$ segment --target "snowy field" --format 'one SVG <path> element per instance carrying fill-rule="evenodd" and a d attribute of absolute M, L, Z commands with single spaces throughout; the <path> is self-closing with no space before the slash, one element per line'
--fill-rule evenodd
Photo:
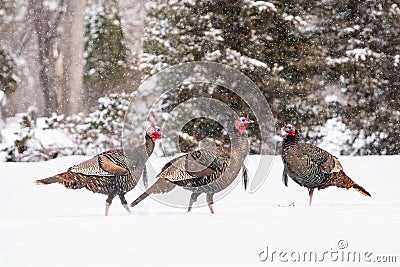
<path fill-rule="evenodd" d="M 330 188 L 315 192 L 313 206 L 308 206 L 308 192 L 290 180 L 288 189 L 281 182 L 282 163 L 279 157 L 274 160 L 272 168 L 264 185 L 254 194 L 245 193 L 240 184 L 230 194 L 214 205 L 216 214 L 211 215 L 207 207 L 199 207 L 187 214 L 185 210 L 166 206 L 149 198 L 134 208 L 132 214 L 127 214 L 116 197 L 107 218 L 103 215 L 106 196 L 92 193 L 85 190 L 67 190 L 62 185 L 36 186 L 34 181 L 63 171 L 88 157 L 75 156 L 37 163 L 0 163 L 0 266 L 166 266 L 266 266 L 270 265 L 289 266 L 351 266 L 347 261 L 347 254 L 361 255 L 354 258 L 359 266 L 398 266 L 400 259 L 400 241 L 399 237 L 400 215 L 400 156 L 340 157 L 347 174 L 371 193 L 372 198 L 368 198 L 353 190 Z M 128 202 L 132 202 L 141 192 L 136 189 L 126 195 Z M 160 169 L 165 160 L 153 157 L 151 163 Z M 251 156 L 248 165 L 251 173 L 256 156 Z M 309 262 L 308 255 L 316 255 L 319 263 Z M 376 263 L 390 260 L 398 263 Z"/>

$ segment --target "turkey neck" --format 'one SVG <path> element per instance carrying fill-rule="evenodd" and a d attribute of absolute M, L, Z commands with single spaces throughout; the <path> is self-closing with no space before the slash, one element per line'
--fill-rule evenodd
<path fill-rule="evenodd" d="M 299 132 L 296 130 L 295 129 L 295 134 L 294 136 L 290 135 L 287 134 L 285 138 L 284 139 L 282 147 L 283 151 L 284 150 L 289 147 L 295 145 L 299 142 L 300 136 Z"/>
<path fill-rule="evenodd" d="M 230 150 L 231 162 L 232 170 L 237 174 L 240 170 L 244 163 L 244 161 L 247 156 L 249 152 L 249 145 L 248 141 L 247 136 L 244 132 L 244 134 L 237 133 L 239 132 L 235 129 L 233 131 L 231 142 L 231 152 Z M 235 175 L 231 178 L 235 179 L 237 175 Z"/>
<path fill-rule="evenodd" d="M 203 189 L 197 188 L 198 192 L 216 193 L 221 191 L 228 187 L 236 178 L 240 170 L 244 164 L 244 161 L 249 151 L 249 146 L 246 134 L 241 135 L 236 129 L 233 129 L 231 133 L 231 145 L 228 149 L 227 147 L 221 148 L 216 151 L 218 156 L 217 157 L 228 159 L 229 163 L 225 166 L 219 166 L 219 170 L 213 174 L 213 182 L 205 186 Z"/>
<path fill-rule="evenodd" d="M 234 155 L 234 156 L 239 157 L 243 157 L 243 161 L 247 155 L 249 151 L 249 145 L 247 137 L 247 134 L 242 134 L 235 132 L 233 136 L 232 140 L 235 145 L 236 142 L 236 149 L 233 148 Z"/>
<path fill-rule="evenodd" d="M 126 146 L 128 147 L 124 148 L 124 153 L 127 158 L 128 158 L 130 163 L 134 165 L 130 167 L 137 168 L 135 167 L 140 166 L 145 163 L 152 153 L 155 145 L 151 138 L 151 137 L 146 134 L 145 139 L 145 144 L 141 144 L 140 146 L 136 147 L 132 147 Z"/>
<path fill-rule="evenodd" d="M 146 152 L 148 156 L 149 157 L 153 152 L 155 145 L 156 144 L 152 141 L 151 137 L 146 134 L 145 137 L 145 144 Z"/>

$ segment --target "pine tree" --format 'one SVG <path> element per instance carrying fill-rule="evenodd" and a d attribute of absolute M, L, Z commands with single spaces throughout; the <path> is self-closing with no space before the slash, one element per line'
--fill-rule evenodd
<path fill-rule="evenodd" d="M 17 80 L 16 65 L 14 60 L 11 54 L 6 51 L 3 46 L 4 44 L 2 38 L 0 40 L 0 88 L 4 93 L 9 94 L 15 91 L 17 84 Z M 11 1 L 4 0 L 0 0 L 0 34 L 3 36 L 9 31 L 10 25 L 12 22 L 15 10 Z"/>
<path fill-rule="evenodd" d="M 119 15 L 118 4 L 116 0 L 90 0 L 86 12 L 86 20 L 87 22 L 86 31 L 85 56 L 86 60 L 84 77 L 87 95 L 86 98 L 96 100 L 107 93 L 119 91 L 124 88 L 129 79 L 130 67 L 128 61 L 128 51 L 126 46 L 124 34 L 122 30 L 121 19 Z"/>
<path fill-rule="evenodd" d="M 167 67 L 184 62 L 203 61 L 223 63 L 237 69 L 251 78 L 259 87 L 273 109 L 273 113 L 280 123 L 289 122 L 311 126 L 317 124 L 322 124 L 326 116 L 320 100 L 320 92 L 323 86 L 318 79 L 320 75 L 322 57 L 317 46 L 305 34 L 307 23 L 300 15 L 291 15 L 285 11 L 285 1 L 277 1 L 272 2 L 246 0 L 236 1 L 219 0 L 215 1 L 183 1 L 162 0 L 150 1 L 140 66 L 143 73 L 148 77 Z M 234 94 L 221 88 L 193 87 L 182 86 L 178 91 L 165 98 L 166 113 L 179 103 L 191 97 L 201 95 L 208 95 L 214 98 L 227 100 L 229 105 L 240 114 L 246 114 L 251 110 Z M 207 127 L 197 127 L 206 131 Z"/>
<path fill-rule="evenodd" d="M 1 90 L 8 94 L 12 93 L 16 88 L 17 84 L 17 78 L 15 70 L 15 63 L 11 56 L 4 51 L 0 49 L 0 86 Z"/>
<path fill-rule="evenodd" d="M 342 121 L 354 132 L 353 137 L 344 148 L 342 153 L 363 154 L 400 154 L 400 145 L 398 135 L 400 128 L 400 101 L 398 101 L 400 78 L 398 74 L 400 54 L 400 6 L 394 1 L 366 1 L 352 0 L 350 1 L 329 1 L 327 6 L 322 6 L 321 21 L 324 25 L 325 35 L 325 43 L 327 50 L 327 80 L 341 89 L 344 100 L 342 104 Z"/>

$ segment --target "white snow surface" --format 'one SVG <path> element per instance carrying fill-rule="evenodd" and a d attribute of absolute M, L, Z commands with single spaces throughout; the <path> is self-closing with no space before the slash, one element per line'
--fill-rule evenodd
<path fill-rule="evenodd" d="M 350 266 L 345 262 L 325 257 L 323 262 L 294 262 L 287 253 L 288 262 L 282 263 L 276 253 L 273 260 L 269 257 L 264 263 L 259 260 L 260 253 L 265 250 L 290 253 L 295 252 L 316 251 L 320 258 L 324 252 L 372 252 L 368 266 L 396 266 L 394 263 L 379 264 L 373 262 L 380 255 L 395 256 L 398 264 L 400 260 L 400 241 L 398 237 L 400 221 L 400 197 L 399 190 L 400 156 L 339 157 L 347 174 L 372 194 L 370 199 L 353 190 L 330 188 L 314 192 L 313 206 L 308 206 L 308 192 L 290 180 L 287 188 L 281 183 L 282 165 L 281 158 L 276 157 L 265 182 L 255 194 L 246 194 L 240 184 L 227 196 L 214 204 L 215 214 L 211 214 L 206 206 L 195 208 L 191 213 L 164 205 L 151 198 L 145 200 L 133 209 L 130 215 L 124 210 L 117 197 L 110 208 L 110 216 L 104 217 L 105 195 L 95 194 L 86 190 L 69 190 L 58 184 L 43 186 L 36 186 L 33 181 L 65 171 L 69 167 L 86 159 L 82 156 L 72 156 L 36 163 L 0 163 L 0 266 L 139 266 L 265 266 L 269 265 L 292 266 Z M 258 156 L 250 156 L 248 161 L 250 179 L 254 175 Z M 159 171 L 167 159 L 152 157 L 149 163 Z M 142 191 L 136 188 L 125 196 L 130 204 Z M 342 250 L 337 247 L 347 241 L 348 247 Z M 359 266 L 366 265 L 362 257 Z M 149 173 L 150 177 L 154 177 L 154 173 Z"/>

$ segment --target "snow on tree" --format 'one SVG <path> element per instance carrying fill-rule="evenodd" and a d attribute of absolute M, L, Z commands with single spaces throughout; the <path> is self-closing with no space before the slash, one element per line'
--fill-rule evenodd
<path fill-rule="evenodd" d="M 74 151 L 92 154 L 92 143 L 85 143 L 85 138 L 100 148 L 111 148 L 120 136 L 122 117 L 117 118 L 110 113 L 127 111 L 129 103 L 127 94 L 108 95 L 112 92 L 130 91 L 134 88 L 132 76 L 135 71 L 141 71 L 144 80 L 168 67 L 187 62 L 200 61 L 224 63 L 242 72 L 255 82 L 269 103 L 278 122 L 277 129 L 289 121 L 299 127 L 305 137 L 320 140 L 325 145 L 334 144 L 336 150 L 343 154 L 399 154 L 400 104 L 398 100 L 400 80 L 400 6 L 398 1 L 329 0 L 325 1 L 291 0 L 258 1 L 252 0 L 222 0 L 210 1 L 188 0 L 147 0 L 143 45 L 137 68 L 132 71 L 117 0 L 88 0 L 85 12 L 85 68 L 84 79 L 86 106 L 95 110 L 98 98 L 116 103 L 105 108 L 100 104 L 95 111 L 86 115 L 64 116 L 53 115 L 49 121 L 51 127 L 65 129 L 77 143 Z M 39 78 L 44 89 L 46 110 L 40 114 L 51 114 L 66 98 L 57 93 L 57 63 L 62 51 L 60 41 L 64 36 L 62 17 L 69 2 L 62 0 L 38 0 L 22 1 L 0 0 L 0 31 L 3 35 L 0 41 L 0 89 L 10 93 L 15 89 L 19 78 L 25 86 L 9 97 L 13 107 L 22 96 L 41 95 L 26 92 L 39 85 Z M 251 108 L 232 91 L 215 85 L 187 83 L 160 98 L 151 89 L 141 95 L 140 110 L 131 115 L 132 136 L 141 136 L 141 123 L 146 119 L 148 108 L 158 101 L 155 113 L 170 114 L 177 105 L 193 97 L 211 97 L 222 101 L 241 115 L 251 114 Z M 189 121 L 182 130 L 179 141 L 182 151 L 195 149 L 207 137 L 211 137 L 220 145 L 226 141 L 220 125 L 206 117 Z M 252 152 L 257 154 L 258 128 L 251 125 L 249 129 L 252 143 Z M 21 128 L 21 140 L 30 132 Z M 28 47 L 31 54 L 20 54 Z M 126 15 L 125 24 L 132 23 Z M 29 73 L 30 77 L 17 77 Z M 27 107 L 27 100 L 21 106 Z M 85 152 L 85 144 L 90 148 Z"/>
<path fill-rule="evenodd" d="M 110 149 L 121 148 L 121 138 L 123 127 L 124 115 L 129 105 L 130 99 L 129 94 L 113 94 L 103 97 L 98 100 L 98 109 L 88 114 L 81 113 L 72 115 L 58 115 L 54 114 L 49 118 L 40 118 L 40 120 L 36 120 L 34 111 L 26 113 L 19 113 L 16 117 L 20 126 L 13 135 L 13 142 L 10 144 L 2 144 L 3 149 L 1 151 L 6 153 L 5 161 L 36 161 L 47 160 L 61 156 L 74 155 L 95 155 Z"/>
<path fill-rule="evenodd" d="M 117 92 L 129 85 L 130 69 L 130 65 L 128 61 L 128 52 L 124 34 L 122 30 L 121 19 L 119 14 L 118 3 L 116 0 L 89 0 L 86 10 L 86 28 L 85 57 L 86 61 L 84 73 L 84 78 L 86 89 L 86 99 L 90 99 L 94 100 L 110 92 Z"/>
<path fill-rule="evenodd" d="M 160 0 L 158 1 L 149 1 L 147 5 L 147 14 L 142 53 L 139 68 L 148 77 L 169 66 L 192 61 L 203 61 L 223 63 L 239 70 L 251 78 L 263 92 L 280 124 L 288 121 L 310 127 L 315 124 L 322 124 L 326 118 L 320 94 L 323 85 L 318 78 L 322 56 L 312 40 L 303 36 L 309 24 L 299 15 L 292 15 L 284 11 L 284 1 L 253 1 L 249 0 L 235 1 L 186 1 Z M 226 101 L 232 108 L 242 114 L 250 113 L 250 109 L 233 93 L 223 88 L 210 88 L 198 85 L 190 87 L 184 85 L 165 98 L 164 112 L 167 112 L 177 104 L 191 97 L 198 96 L 208 96 Z M 203 130 L 203 134 L 210 134 L 214 128 L 210 126 L 210 131 L 205 127 L 196 127 Z"/>
<path fill-rule="evenodd" d="M 16 74 L 15 65 L 15 63 L 12 57 L 7 53 L 4 50 L 0 50 L 0 90 L 4 92 L 5 93 L 9 94 L 15 91 L 17 83 L 18 78 Z"/>
<path fill-rule="evenodd" d="M 11 2 L 3 0 L 0 0 L 0 32 L 2 36 L 0 40 L 0 90 L 7 94 L 10 94 L 15 91 L 17 85 L 18 75 L 17 77 L 16 65 L 15 61 L 11 53 L 5 47 L 5 41 L 3 35 L 8 31 L 13 19 L 14 13 L 15 11 Z"/>
<path fill-rule="evenodd" d="M 400 102 L 397 97 L 400 92 L 400 82 L 398 61 L 400 53 L 400 7 L 397 1 L 328 1 L 325 5 L 321 5 L 320 22 L 324 31 L 325 38 L 319 41 L 325 43 L 328 50 L 326 58 L 327 66 L 325 79 L 340 89 L 343 97 L 342 106 L 340 114 L 343 122 L 352 130 L 352 137 L 343 148 L 342 153 L 349 154 L 400 154 L 400 145 L 398 135 L 400 128 Z M 360 142 L 364 143 L 361 147 L 355 144 Z"/>
<path fill-rule="evenodd" d="M 110 149 L 120 148 L 124 117 L 130 101 L 130 94 L 122 93 L 120 94 L 111 94 L 98 99 L 98 108 L 94 111 L 88 114 L 81 113 L 69 116 L 63 115 L 54 115 L 50 118 L 46 122 L 49 129 L 58 129 L 63 131 L 73 140 L 74 148 L 64 148 L 64 154 L 72 153 L 77 154 L 94 155 Z"/>

